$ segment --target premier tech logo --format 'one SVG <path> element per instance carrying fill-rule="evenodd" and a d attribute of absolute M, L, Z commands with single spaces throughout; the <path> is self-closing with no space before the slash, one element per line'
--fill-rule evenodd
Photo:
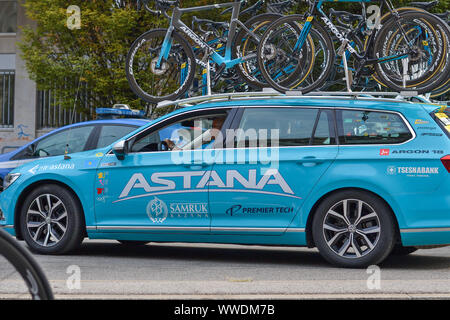
<path fill-rule="evenodd" d="M 202 192 L 242 192 L 274 195 L 302 199 L 296 195 L 281 174 L 277 169 L 268 169 L 264 174 L 257 176 L 257 169 L 250 169 L 245 176 L 236 170 L 227 170 L 222 177 L 215 170 L 209 171 L 162 172 L 156 172 L 147 178 L 141 173 L 134 173 L 125 186 L 116 202 L 151 196 L 155 196 L 163 194 L 176 194 Z M 279 187 L 279 191 L 267 191 L 267 185 L 275 185 Z M 134 196 L 129 194 L 133 192 Z"/>

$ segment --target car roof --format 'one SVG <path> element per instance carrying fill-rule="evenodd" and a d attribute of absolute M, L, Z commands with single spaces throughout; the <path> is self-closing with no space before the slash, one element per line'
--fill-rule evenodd
<path fill-rule="evenodd" d="M 351 97 L 313 97 L 305 96 L 303 97 L 288 97 L 281 99 L 279 98 L 263 99 L 259 97 L 240 99 L 239 98 L 228 100 L 219 100 L 199 103 L 194 106 L 188 106 L 179 109 L 172 113 L 172 114 L 180 113 L 191 110 L 207 108 L 230 107 L 263 106 L 285 107 L 286 106 L 303 106 L 326 107 L 355 108 L 362 109 L 360 108 L 377 109 L 394 111 L 398 111 L 426 106 L 422 103 L 420 103 L 400 100 L 368 97 L 359 97 L 355 98 Z"/>

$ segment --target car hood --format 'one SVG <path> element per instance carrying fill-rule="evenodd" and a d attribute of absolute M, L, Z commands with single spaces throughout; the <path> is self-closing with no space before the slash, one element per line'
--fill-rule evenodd
<path fill-rule="evenodd" d="M 15 151 L 11 151 L 13 152 L 9 152 L 4 154 L 0 154 L 0 162 L 9 161 L 12 156 L 17 152 Z"/>
<path fill-rule="evenodd" d="M 65 170 L 84 169 L 91 169 L 96 168 L 105 154 L 110 149 L 107 148 L 103 149 L 98 149 L 71 154 L 69 154 L 67 160 L 64 155 L 59 156 L 47 157 L 35 160 L 31 162 L 24 164 L 16 168 L 11 172 L 25 174 L 47 173 L 56 172 L 60 174 Z"/>

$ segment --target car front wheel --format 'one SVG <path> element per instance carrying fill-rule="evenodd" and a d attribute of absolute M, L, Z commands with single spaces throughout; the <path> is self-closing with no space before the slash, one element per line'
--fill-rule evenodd
<path fill-rule="evenodd" d="M 79 246 L 83 239 L 84 235 L 84 223 L 82 217 L 82 211 L 78 202 L 68 190 L 56 185 L 44 185 L 32 191 L 26 198 L 22 207 L 20 219 L 20 226 L 23 237 L 25 241 L 32 251 L 41 254 L 62 254 L 70 251 Z"/>
<path fill-rule="evenodd" d="M 379 198 L 371 194 L 356 190 L 350 190 L 336 193 L 325 199 L 319 206 L 313 219 L 312 230 L 313 239 L 321 255 L 329 262 L 337 266 L 359 268 L 377 264 L 384 260 L 391 252 L 395 243 L 395 226 L 393 217 L 387 205 Z"/>

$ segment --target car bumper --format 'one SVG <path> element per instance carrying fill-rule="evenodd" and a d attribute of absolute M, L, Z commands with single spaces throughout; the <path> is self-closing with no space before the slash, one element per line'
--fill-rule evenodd
<path fill-rule="evenodd" d="M 402 241 L 403 246 L 421 246 L 444 245 L 450 245 L 450 228 L 418 228 L 416 229 L 402 229 L 400 230 Z"/>

